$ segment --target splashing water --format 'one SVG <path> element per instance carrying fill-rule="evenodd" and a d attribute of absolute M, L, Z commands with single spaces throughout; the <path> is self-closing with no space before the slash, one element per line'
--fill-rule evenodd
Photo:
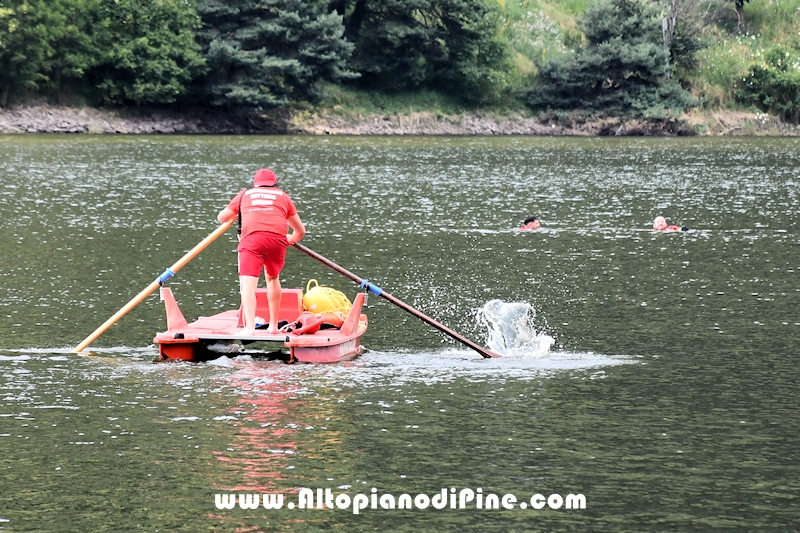
<path fill-rule="evenodd" d="M 503 356 L 525 358 L 539 358 L 545 356 L 554 342 L 553 338 L 543 333 L 537 333 L 533 325 L 535 311 L 530 304 L 519 302 L 504 302 L 500 300 L 490 300 L 476 314 L 477 320 L 488 328 L 487 344 L 489 348 Z"/>

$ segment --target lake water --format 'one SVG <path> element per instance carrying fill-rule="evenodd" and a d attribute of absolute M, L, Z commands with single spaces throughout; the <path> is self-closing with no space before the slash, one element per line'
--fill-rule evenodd
<path fill-rule="evenodd" d="M 2 136 L 0 145 L 0 530 L 17 531 L 682 531 L 795 531 L 800 529 L 800 422 L 797 379 L 800 350 L 800 139 L 671 139 L 230 137 Z M 217 213 L 262 165 L 274 168 L 309 229 L 304 244 L 481 345 L 490 335 L 477 314 L 490 300 L 527 305 L 535 334 L 552 338 L 552 346 L 489 361 L 377 296 L 369 298 L 370 329 L 362 340 L 369 352 L 352 362 L 328 366 L 288 365 L 247 355 L 202 364 L 154 363 L 153 334 L 166 328 L 162 306 L 153 294 L 78 356 L 68 352 L 216 227 Z M 239 306 L 232 229 L 168 282 L 188 319 Z M 297 503 L 300 488 L 330 489 L 332 497 L 369 498 L 474 493 L 464 509 L 423 507 L 424 497 L 410 509 L 309 509 L 219 509 L 214 497 L 278 493 Z M 304 287 L 312 277 L 353 297 L 358 287 L 299 252 L 288 250 L 283 287 Z M 531 508 L 531 504 L 571 495 L 584 494 L 586 509 Z M 478 496 L 514 494 L 514 509 L 476 509 Z M 691 231 L 657 234 L 647 229 L 658 214 Z M 543 220 L 537 232 L 518 232 L 522 219 L 533 212 Z"/>

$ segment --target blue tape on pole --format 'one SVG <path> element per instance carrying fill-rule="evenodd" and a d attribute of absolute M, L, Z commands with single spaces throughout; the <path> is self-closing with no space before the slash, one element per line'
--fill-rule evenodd
<path fill-rule="evenodd" d="M 365 279 L 361 281 L 360 287 L 363 288 L 367 288 L 367 289 L 375 294 L 380 296 L 383 293 L 382 289 L 369 282 L 369 281 Z"/>
<path fill-rule="evenodd" d="M 174 276 L 174 272 L 169 268 L 167 268 L 157 279 L 157 280 L 161 286 L 162 285 L 170 278 Z"/>

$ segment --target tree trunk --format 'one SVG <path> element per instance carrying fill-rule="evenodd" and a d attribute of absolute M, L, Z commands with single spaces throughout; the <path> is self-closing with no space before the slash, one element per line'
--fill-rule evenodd
<path fill-rule="evenodd" d="M 10 91 L 11 83 L 10 79 L 5 82 L 2 90 L 2 94 L 0 94 L 0 107 L 4 109 L 7 105 Z"/>
<path fill-rule="evenodd" d="M 737 29 L 740 33 L 746 31 L 746 26 L 743 7 L 744 3 L 743 1 L 736 1 L 735 5 L 737 16 Z"/>
<path fill-rule="evenodd" d="M 57 67 L 55 70 L 55 77 L 56 99 L 56 103 L 59 105 L 63 104 L 64 97 L 64 93 L 61 86 L 61 68 Z"/>
<path fill-rule="evenodd" d="M 665 62 L 665 78 L 668 82 L 671 78 L 671 65 L 670 65 L 672 45 L 677 23 L 680 0 L 671 0 L 669 3 L 669 12 L 662 20 L 662 33 L 663 43 L 668 53 Z"/>
<path fill-rule="evenodd" d="M 670 78 L 670 62 L 671 38 L 669 24 L 669 17 L 665 17 L 662 21 L 662 30 L 663 42 L 664 46 L 668 52 L 665 61 L 665 78 L 668 82 Z"/>

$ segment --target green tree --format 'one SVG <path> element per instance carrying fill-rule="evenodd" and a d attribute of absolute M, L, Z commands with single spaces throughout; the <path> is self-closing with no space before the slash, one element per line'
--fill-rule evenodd
<path fill-rule="evenodd" d="M 49 80 L 45 72 L 45 62 L 53 53 L 48 30 L 53 14 L 44 0 L 0 0 L 0 107 L 7 107 L 12 90 L 35 90 Z"/>
<path fill-rule="evenodd" d="M 742 85 L 739 96 L 742 101 L 754 104 L 763 110 L 780 115 L 783 120 L 796 123 L 800 122 L 800 47 L 793 47 L 777 45 L 770 48 L 763 56 L 763 60 L 751 65 L 748 75 Z"/>
<path fill-rule="evenodd" d="M 99 62 L 90 72 L 102 101 L 110 103 L 161 104 L 174 102 L 186 91 L 186 87 L 203 65 L 203 59 L 194 37 L 194 30 L 200 25 L 193 2 L 189 0 L 99 0 L 98 20 L 94 32 L 95 42 L 105 51 Z"/>
<path fill-rule="evenodd" d="M 505 86 L 510 68 L 510 52 L 507 43 L 499 37 L 500 21 L 497 7 L 488 5 L 484 0 L 336 0 L 329 4 L 345 17 L 346 36 L 357 45 L 350 66 L 362 75 L 358 83 L 363 87 L 382 90 L 411 90 L 420 87 L 442 90 L 460 96 L 466 100 L 479 102 L 493 99 Z"/>
<path fill-rule="evenodd" d="M 541 66 L 538 83 L 521 92 L 532 109 L 581 110 L 594 114 L 630 117 L 661 118 L 670 113 L 677 114 L 695 102 L 675 81 L 666 81 L 668 51 L 663 45 L 661 31 L 661 17 L 656 5 L 648 0 L 596 0 L 588 8 L 581 22 L 587 44 L 571 53 L 551 60 Z"/>
<path fill-rule="evenodd" d="M 49 41 L 53 50 L 45 65 L 48 74 L 55 93 L 57 103 L 62 104 L 70 84 L 82 84 L 88 70 L 99 63 L 102 56 L 101 51 L 93 39 L 93 29 L 98 9 L 97 0 L 49 0 L 49 7 L 52 13 L 51 21 L 48 27 L 49 33 Z"/>
<path fill-rule="evenodd" d="M 337 81 L 355 76 L 345 66 L 354 46 L 343 37 L 342 17 L 334 12 L 326 12 L 327 2 L 320 0 L 199 0 L 198 12 L 203 22 L 198 38 L 207 61 L 208 70 L 202 84 L 203 95 L 212 105 L 233 108 L 266 109 L 294 102 L 317 99 L 322 95 L 317 85 L 320 80 Z"/>

